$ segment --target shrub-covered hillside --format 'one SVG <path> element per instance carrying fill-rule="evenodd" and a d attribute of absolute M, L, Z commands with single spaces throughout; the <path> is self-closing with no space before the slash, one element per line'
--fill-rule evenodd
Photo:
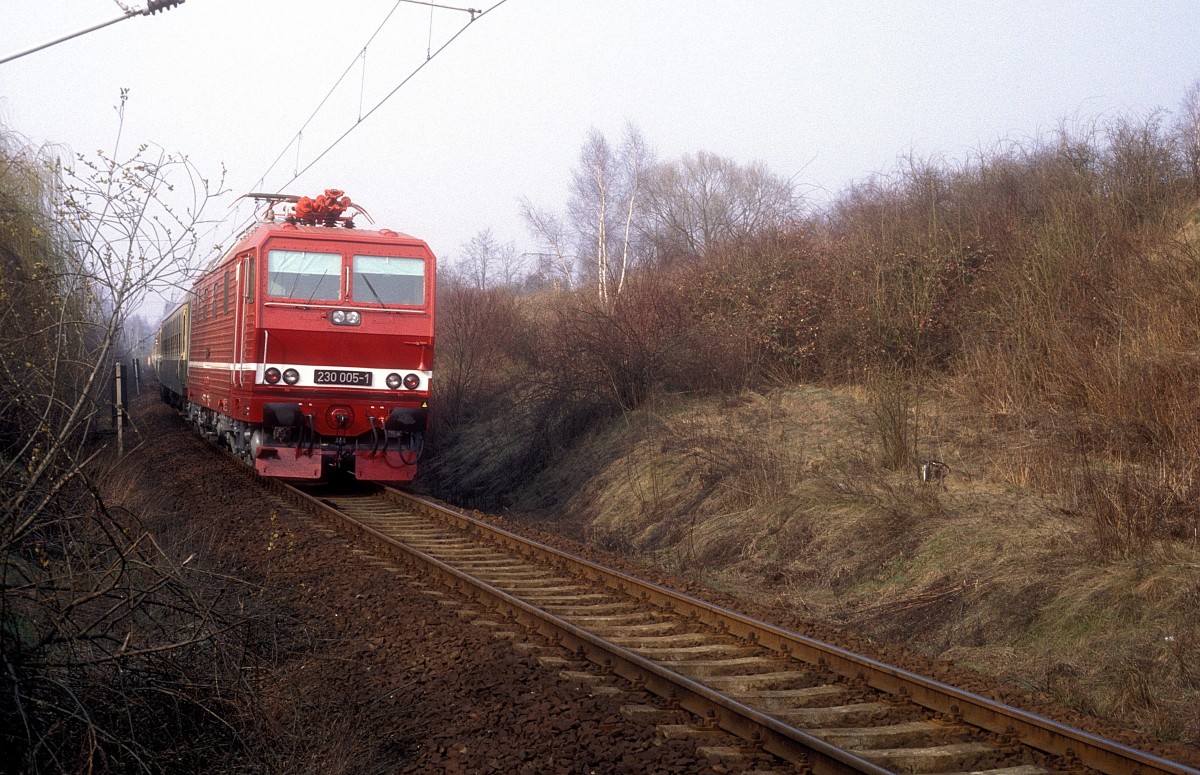
<path fill-rule="evenodd" d="M 1038 483 L 1063 491 L 1079 484 L 1079 454 L 1099 456 L 1134 479 L 1124 499 L 1166 497 L 1136 471 L 1184 471 L 1196 440 L 1195 346 L 1200 330 L 1194 234 L 1200 175 L 1196 146 L 1154 118 L 1117 120 L 1092 131 L 1009 145 L 962 163 L 910 160 L 897 171 L 856 186 L 820 213 L 771 222 L 771 228 L 693 243 L 660 226 L 670 214 L 631 220 L 635 256 L 619 292 L 596 288 L 596 267 L 579 288 L 526 291 L 461 282 L 443 283 L 439 360 L 440 445 L 444 451 L 463 438 L 497 464 L 453 469 L 456 454 L 441 459 L 460 497 L 501 504 L 560 446 L 604 420 L 668 396 L 727 395 L 797 383 L 863 387 L 879 398 L 883 453 L 894 468 L 923 455 L 902 412 L 932 388 L 951 392 L 997 422 L 1055 428 L 1057 450 L 1039 450 Z M 1173 530 L 1189 516 L 1172 513 L 1159 528 Z"/>
<path fill-rule="evenodd" d="M 705 239 L 683 239 L 730 209 L 697 210 L 691 159 L 646 167 L 642 188 L 627 186 L 609 207 L 588 209 L 587 175 L 575 173 L 572 206 L 579 255 L 602 255 L 578 284 L 533 283 L 522 289 L 469 282 L 443 283 L 438 361 L 439 427 L 426 485 L 452 500 L 558 520 L 561 529 L 882 639 L 898 640 L 1053 693 L 1086 712 L 1113 716 L 1169 739 L 1200 741 L 1200 623 L 1195 612 L 1200 595 L 1200 397 L 1200 143 L 1193 123 L 1121 118 L 1023 143 L 1008 143 L 968 160 L 913 159 L 844 193 L 821 211 L 764 220 L 762 229 L 712 229 Z M 709 203 L 752 202 L 743 167 L 705 178 Z M 934 481 L 920 481 L 920 465 L 933 459 Z M 621 222 L 597 221 L 597 212 L 621 213 Z"/>

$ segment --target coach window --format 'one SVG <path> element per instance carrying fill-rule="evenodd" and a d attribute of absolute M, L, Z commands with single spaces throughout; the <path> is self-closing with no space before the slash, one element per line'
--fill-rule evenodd
<path fill-rule="evenodd" d="M 425 264 L 423 259 L 407 257 L 355 255 L 353 259 L 353 279 L 352 296 L 355 301 L 366 303 L 409 305 L 421 305 L 424 301 Z"/>
<path fill-rule="evenodd" d="M 268 254 L 267 281 L 268 295 L 282 298 L 330 301 L 338 301 L 341 276 L 342 258 L 339 253 L 322 253 L 287 250 L 270 250 Z"/>

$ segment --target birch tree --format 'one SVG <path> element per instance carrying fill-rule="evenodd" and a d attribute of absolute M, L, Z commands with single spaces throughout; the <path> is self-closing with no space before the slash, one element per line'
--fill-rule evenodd
<path fill-rule="evenodd" d="M 621 144 L 614 150 L 605 136 L 597 130 L 591 130 L 581 150 L 578 167 L 573 171 L 568 208 L 569 217 L 578 237 L 581 254 L 591 259 L 586 264 L 593 276 L 600 302 L 606 305 L 623 291 L 628 271 L 636 258 L 635 223 L 638 217 L 646 171 L 652 162 L 651 152 L 640 132 L 632 125 L 627 125 Z"/>
<path fill-rule="evenodd" d="M 600 301 L 606 304 L 608 300 L 608 261 L 610 213 L 617 175 L 616 160 L 607 140 L 599 131 L 592 129 L 580 153 L 579 167 L 573 172 L 569 205 L 570 217 L 580 237 L 581 254 L 591 256 L 590 267 L 596 282 Z"/>
<path fill-rule="evenodd" d="M 653 162 L 652 153 L 640 132 L 632 125 L 627 125 L 622 141 L 615 148 L 600 131 L 592 129 L 580 150 L 578 165 L 572 172 L 567 210 L 563 215 L 536 206 L 527 199 L 521 199 L 521 212 L 531 233 L 538 241 L 543 266 L 550 264 L 554 277 L 542 278 L 571 290 L 578 280 L 594 284 L 599 301 L 606 306 L 624 291 L 629 272 L 641 257 L 640 240 L 643 230 L 639 226 L 643 190 L 647 173 Z"/>
<path fill-rule="evenodd" d="M 1183 146 L 1183 152 L 1191 174 L 1193 187 L 1200 191 L 1200 80 L 1194 82 L 1186 93 L 1181 106 L 1181 111 L 1178 121 L 1178 128 L 1180 140 Z"/>

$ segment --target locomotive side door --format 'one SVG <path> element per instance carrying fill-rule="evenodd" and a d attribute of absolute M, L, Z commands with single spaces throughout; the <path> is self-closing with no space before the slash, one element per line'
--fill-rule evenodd
<path fill-rule="evenodd" d="M 255 325 L 256 253 L 253 249 L 239 255 L 236 264 L 238 277 L 237 281 L 235 331 L 234 369 L 236 373 L 234 383 L 239 387 L 246 385 L 245 374 L 247 367 L 253 368 L 253 361 L 247 365 L 247 357 L 252 358 L 254 354 L 253 332 Z"/>

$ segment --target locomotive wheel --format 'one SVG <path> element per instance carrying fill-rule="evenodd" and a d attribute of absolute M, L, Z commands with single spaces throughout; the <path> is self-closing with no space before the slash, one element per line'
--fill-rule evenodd
<path fill-rule="evenodd" d="M 265 437 L 263 430 L 257 427 L 251 434 L 245 458 L 243 458 L 247 464 L 253 467 L 257 458 L 257 453 L 259 449 L 263 444 Z"/>

